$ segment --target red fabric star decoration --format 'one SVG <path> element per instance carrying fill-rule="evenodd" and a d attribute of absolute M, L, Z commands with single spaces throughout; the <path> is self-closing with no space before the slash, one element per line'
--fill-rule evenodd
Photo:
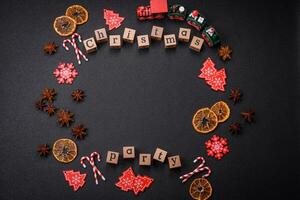
<path fill-rule="evenodd" d="M 86 174 L 80 174 L 80 172 L 78 171 L 74 172 L 73 170 L 66 170 L 68 171 L 63 171 L 65 178 L 66 182 L 67 180 L 69 184 L 69 186 L 73 187 L 73 190 L 76 191 L 85 184 L 85 180 Z"/>
<path fill-rule="evenodd" d="M 119 177 L 119 180 L 115 185 L 121 189 L 122 190 L 127 192 L 131 190 L 133 191 L 135 195 L 137 195 L 141 192 L 143 192 L 146 188 L 150 187 L 151 183 L 154 181 L 151 177 L 145 176 L 139 176 L 141 175 L 135 176 L 135 175 L 131 167 L 124 171 L 121 177 Z"/>
<path fill-rule="evenodd" d="M 114 12 L 115 11 L 104 9 L 104 18 L 106 21 L 106 26 L 107 24 L 109 26 L 109 30 L 116 29 L 120 26 L 121 26 L 121 24 L 124 20 L 125 18 L 124 17 L 120 17 L 119 14 Z"/>
<path fill-rule="evenodd" d="M 198 75 L 198 79 L 199 78 L 205 79 L 206 83 L 211 86 L 212 89 L 216 91 L 220 90 L 221 91 L 225 91 L 224 85 L 225 87 L 226 83 L 226 77 L 227 79 L 225 68 L 222 68 L 222 69 L 218 71 L 215 67 L 215 63 L 210 59 L 212 58 L 207 58 L 205 62 L 204 61 L 203 66 L 200 70 L 201 73 Z"/>

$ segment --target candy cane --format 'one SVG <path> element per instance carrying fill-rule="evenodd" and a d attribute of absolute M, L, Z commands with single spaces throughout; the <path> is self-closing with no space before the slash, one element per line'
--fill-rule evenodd
<path fill-rule="evenodd" d="M 205 159 L 204 158 L 199 156 L 200 157 L 198 157 L 192 162 L 196 163 L 197 161 L 201 161 L 201 162 L 196 169 L 195 169 L 191 172 L 188 173 L 181 176 L 180 175 L 180 179 L 184 179 L 182 181 L 182 183 L 186 182 L 189 178 L 195 174 L 203 171 L 205 170 L 208 172 L 205 174 L 201 176 L 204 177 L 208 177 L 211 173 L 211 171 L 209 167 L 205 166 L 204 167 L 205 161 Z"/>
<path fill-rule="evenodd" d="M 81 37 L 78 33 L 74 33 L 72 36 L 72 40 L 69 39 L 65 39 L 63 42 L 63 46 L 68 52 L 69 48 L 65 45 L 68 43 L 69 43 L 73 46 L 76 56 L 78 63 L 79 64 L 81 64 L 81 60 L 80 57 L 83 57 L 85 61 L 88 61 L 87 57 L 86 57 L 78 47 L 76 42 L 76 38 L 78 38 L 78 41 L 81 43 L 82 42 Z"/>
<path fill-rule="evenodd" d="M 100 154 L 97 152 L 92 152 L 90 156 L 91 157 L 85 156 L 83 156 L 80 161 L 81 165 L 85 168 L 86 168 L 86 166 L 84 162 L 84 160 L 87 160 L 90 164 L 92 168 L 95 180 L 95 182 L 98 186 L 98 175 L 103 179 L 101 180 L 105 181 L 105 178 L 96 166 L 95 167 L 94 157 L 97 156 L 97 159 L 99 163 L 100 161 Z"/>

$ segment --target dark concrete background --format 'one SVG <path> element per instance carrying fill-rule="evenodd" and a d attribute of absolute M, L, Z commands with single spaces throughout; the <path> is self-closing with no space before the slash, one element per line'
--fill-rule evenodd
<path fill-rule="evenodd" d="M 299 128 L 295 126 L 299 119 L 299 68 L 297 64 L 297 39 L 298 35 L 296 19 L 299 15 L 297 4 L 291 1 L 267 3 L 260 1 L 179 1 L 191 9 L 198 8 L 218 30 L 222 37 L 222 41 L 233 47 L 233 60 L 224 64 L 218 57 L 215 49 L 209 49 L 206 45 L 200 54 L 190 51 L 187 44 L 179 44 L 178 48 L 173 50 L 164 50 L 162 41 L 153 43 L 149 50 L 138 50 L 136 43 L 132 45 L 126 44 L 119 50 L 112 50 L 104 43 L 94 55 L 88 55 L 89 61 L 78 66 L 72 51 L 66 52 L 61 45 L 63 38 L 58 36 L 51 28 L 54 18 L 63 14 L 68 6 L 75 3 L 84 5 L 89 11 L 89 21 L 77 29 L 84 39 L 93 36 L 93 30 L 102 27 L 106 27 L 103 18 L 103 8 L 113 9 L 126 18 L 122 26 L 110 33 L 122 34 L 124 27 L 136 28 L 138 34 L 150 34 L 152 25 L 162 25 L 165 29 L 165 33 L 178 33 L 179 27 L 187 27 L 186 23 L 166 20 L 140 23 L 135 16 L 135 10 L 138 5 L 146 5 L 148 1 L 62 1 L 58 0 L 46 1 L 10 1 L 1 1 L 1 26 L 0 103 L 1 107 L 0 130 L 0 200 L 25 199 L 31 200 L 52 199 L 132 199 L 135 195 L 120 191 L 115 185 L 122 171 L 132 166 L 135 172 L 153 177 L 155 181 L 151 187 L 139 195 L 138 199 L 190 199 L 188 190 L 191 180 L 183 185 L 177 177 L 195 168 L 192 161 L 196 156 L 203 155 L 212 170 L 212 175 L 208 178 L 213 187 L 213 195 L 211 199 L 233 200 L 260 199 L 286 199 L 293 196 L 297 200 L 299 184 Z M 82 122 L 89 128 L 88 137 L 83 141 L 78 141 L 79 154 L 76 160 L 69 164 L 58 163 L 52 156 L 42 160 L 36 153 L 36 146 L 41 143 L 51 143 L 60 138 L 72 138 L 69 128 L 59 128 L 54 117 L 50 118 L 44 113 L 36 111 L 34 104 L 44 87 L 54 87 L 58 93 L 56 106 L 69 109 L 75 113 L 76 122 Z M 90 169 L 84 170 L 79 163 L 80 157 L 96 150 L 100 152 L 103 158 L 108 150 L 121 151 L 123 145 L 134 145 L 138 152 L 154 152 L 156 147 L 160 147 L 173 155 L 178 154 L 182 157 L 183 166 L 181 170 L 169 171 L 167 164 L 156 163 L 149 168 L 139 167 L 137 158 L 132 162 L 121 160 L 118 166 L 108 165 L 103 161 L 98 165 L 108 180 L 96 186 Z M 218 126 L 214 134 L 228 138 L 231 152 L 219 161 L 206 156 L 204 142 L 213 135 L 201 136 L 194 131 L 191 125 L 191 117 L 198 108 L 209 106 L 219 100 L 226 100 L 233 111 L 228 121 Z M 217 68 L 226 67 L 228 79 L 225 93 L 212 91 L 203 81 L 197 78 L 202 62 L 209 56 L 216 62 Z M 58 85 L 52 73 L 59 62 L 74 62 L 79 74 L 72 85 Z M 228 131 L 228 124 L 241 120 L 239 113 L 250 107 L 255 108 L 257 115 L 255 124 L 245 126 L 242 135 L 232 136 Z M 65 182 L 62 171 L 66 169 L 73 169 L 88 173 L 85 187 L 74 193 Z M 244 100 L 235 106 L 227 100 L 230 88 L 240 87 L 244 92 Z M 83 89 L 87 95 L 86 101 L 81 104 L 72 103 L 70 92 L 78 88 Z M 44 55 L 42 49 L 43 43 L 54 41 L 60 45 L 57 54 L 50 56 Z M 193 30 L 193 35 L 200 34 Z M 196 174 L 192 179 L 201 176 Z"/>

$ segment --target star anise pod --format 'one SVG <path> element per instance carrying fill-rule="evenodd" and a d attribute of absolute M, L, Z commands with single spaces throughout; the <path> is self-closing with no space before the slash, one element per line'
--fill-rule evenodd
<path fill-rule="evenodd" d="M 58 111 L 57 116 L 58 124 L 59 122 L 60 126 L 65 126 L 69 127 L 72 122 L 74 121 L 73 116 L 74 118 L 74 114 L 69 111 L 62 109 Z"/>
<path fill-rule="evenodd" d="M 37 151 L 41 157 L 47 157 L 50 153 L 51 149 L 48 144 L 42 144 L 38 146 Z"/>
<path fill-rule="evenodd" d="M 43 49 L 45 53 L 51 55 L 55 53 L 56 53 L 58 47 L 53 41 L 52 43 L 48 43 L 44 45 Z"/>
<path fill-rule="evenodd" d="M 220 58 L 224 61 L 228 59 L 228 60 L 231 59 L 231 55 L 232 51 L 229 46 L 221 46 L 218 51 L 218 54 Z"/>
<path fill-rule="evenodd" d="M 241 91 L 239 90 L 241 89 L 231 89 L 230 96 L 229 94 L 229 99 L 233 100 L 234 102 L 235 105 L 236 103 L 241 101 L 243 95 Z"/>
<path fill-rule="evenodd" d="M 47 100 L 47 101 L 51 102 L 55 100 L 55 97 L 57 93 L 56 93 L 55 89 L 51 88 L 45 88 L 42 93 L 42 98 L 43 100 Z"/>
<path fill-rule="evenodd" d="M 240 123 L 236 122 L 237 123 L 234 123 L 230 125 L 229 126 L 229 131 L 233 134 L 239 134 L 241 131 L 242 127 Z"/>
<path fill-rule="evenodd" d="M 246 112 L 241 112 L 241 116 L 245 119 L 244 120 L 250 124 L 250 123 L 254 122 L 254 118 L 255 112 L 251 109 L 250 109 Z"/>
<path fill-rule="evenodd" d="M 87 129 L 88 128 L 85 128 L 83 124 L 78 125 L 74 126 L 71 130 L 73 135 L 76 139 L 84 139 L 84 137 L 88 134 L 86 133 Z"/>
<path fill-rule="evenodd" d="M 45 113 L 46 111 L 49 116 L 53 116 L 56 112 L 57 108 L 52 104 L 48 104 L 45 108 Z"/>
<path fill-rule="evenodd" d="M 44 110 L 44 109 L 46 105 L 43 100 L 39 100 L 35 102 L 35 107 L 39 110 Z"/>
<path fill-rule="evenodd" d="M 84 91 L 83 91 L 79 89 L 78 89 L 74 91 L 73 91 L 71 95 L 74 101 L 78 102 L 82 102 L 84 100 L 85 96 Z"/>

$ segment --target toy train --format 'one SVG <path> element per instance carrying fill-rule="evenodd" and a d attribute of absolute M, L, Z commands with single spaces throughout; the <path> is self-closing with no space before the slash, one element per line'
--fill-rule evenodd
<path fill-rule="evenodd" d="M 176 4 L 168 6 L 167 0 L 150 0 L 150 6 L 139 6 L 136 11 L 137 18 L 142 21 L 148 20 L 163 19 L 166 17 L 171 20 L 186 21 L 189 25 L 193 27 L 197 30 L 202 32 L 202 36 L 204 40 L 205 40 L 209 47 L 215 46 L 216 44 L 220 43 L 220 39 L 218 34 L 215 28 L 211 26 L 208 26 L 207 19 L 197 10 L 193 10 L 188 14 L 186 7 L 180 4 Z"/>

